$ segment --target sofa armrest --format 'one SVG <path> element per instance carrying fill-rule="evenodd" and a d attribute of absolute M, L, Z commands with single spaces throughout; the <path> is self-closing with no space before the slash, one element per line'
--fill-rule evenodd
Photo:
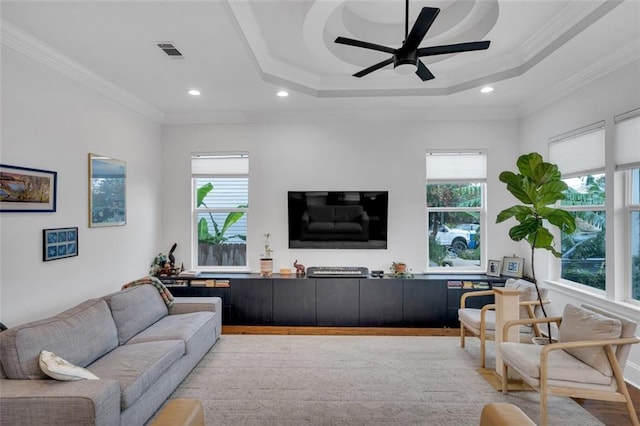
<path fill-rule="evenodd" d="M 174 302 L 169 309 L 169 315 L 174 315 L 181 314 L 204 311 L 210 311 L 222 315 L 222 300 L 218 297 L 175 297 Z"/>
<path fill-rule="evenodd" d="M 27 380 L 1 379 L 0 384 L 0 424 L 13 425 L 27 425 L 50 424 L 70 425 L 91 424 L 108 426 L 120 423 L 121 403 L 121 396 L 119 383 L 115 380 L 110 379 L 69 381 L 45 380 Z"/>

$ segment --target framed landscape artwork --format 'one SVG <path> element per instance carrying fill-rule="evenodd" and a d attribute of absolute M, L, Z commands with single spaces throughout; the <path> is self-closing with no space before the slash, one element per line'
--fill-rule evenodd
<path fill-rule="evenodd" d="M 126 224 L 126 162 L 101 155 L 93 154 L 89 154 L 89 227 L 121 226 Z"/>
<path fill-rule="evenodd" d="M 523 274 L 524 258 L 516 257 L 504 257 L 502 263 L 502 270 L 501 275 L 518 278 L 522 278 Z"/>
<path fill-rule="evenodd" d="M 76 227 L 67 228 L 45 229 L 43 231 L 43 261 L 50 261 L 69 257 L 78 256 L 78 228 Z"/>
<path fill-rule="evenodd" d="M 23 167 L 0 164 L 0 212 L 56 212 L 56 198 L 57 172 Z"/>

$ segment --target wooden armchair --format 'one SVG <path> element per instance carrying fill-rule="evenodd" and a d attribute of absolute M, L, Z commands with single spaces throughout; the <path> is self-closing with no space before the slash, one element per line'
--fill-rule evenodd
<path fill-rule="evenodd" d="M 495 337 L 495 327 L 496 317 L 494 304 L 486 304 L 480 309 L 467 307 L 467 300 L 474 297 L 493 295 L 494 290 L 484 290 L 464 293 L 460 300 L 460 307 L 458 311 L 458 318 L 460 322 L 460 329 L 461 347 L 465 348 L 465 339 L 467 332 L 480 339 L 480 346 L 481 368 L 486 368 L 486 341 L 493 341 Z M 542 315 L 534 284 L 524 280 L 508 279 L 504 287 L 510 287 L 522 290 L 520 298 L 520 319 L 532 319 Z M 520 331 L 520 341 L 531 343 L 531 338 L 542 336 L 539 327 L 531 322 L 523 322 Z M 540 288 L 543 303 L 548 304 L 548 289 Z"/>
<path fill-rule="evenodd" d="M 525 345 L 520 343 L 506 342 L 501 343 L 498 349 L 503 362 L 502 379 L 502 392 L 507 393 L 509 369 L 515 371 L 522 379 L 540 394 L 540 425 L 547 426 L 547 395 L 554 395 L 590 399 L 625 402 L 633 426 L 640 424 L 624 379 L 623 372 L 631 345 L 640 342 L 639 338 L 635 336 L 636 323 L 589 306 L 578 307 L 567 304 L 562 317 L 538 318 L 531 320 L 522 320 L 508 321 L 504 326 L 504 333 L 510 327 L 529 322 L 541 323 L 554 322 L 558 324 L 558 343 L 543 345 Z"/>

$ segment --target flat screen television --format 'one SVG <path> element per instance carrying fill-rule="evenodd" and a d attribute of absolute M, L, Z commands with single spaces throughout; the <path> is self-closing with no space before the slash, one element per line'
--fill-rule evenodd
<path fill-rule="evenodd" d="M 288 216 L 289 248 L 316 249 L 387 249 L 388 199 L 388 191 L 288 191 Z"/>

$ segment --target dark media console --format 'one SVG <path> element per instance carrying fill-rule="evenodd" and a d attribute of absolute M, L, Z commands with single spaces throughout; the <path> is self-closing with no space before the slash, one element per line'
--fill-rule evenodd
<path fill-rule="evenodd" d="M 223 302 L 223 325 L 331 326 L 425 327 L 429 328 L 458 327 L 457 313 L 460 297 L 464 292 L 503 286 L 506 278 L 481 275 L 417 275 L 413 278 L 306 278 L 278 276 L 263 279 L 257 274 L 204 274 L 198 277 L 184 279 L 178 286 L 175 278 L 161 278 L 175 296 L 188 296 L 195 297 L 214 296 L 221 297 Z M 491 296 L 473 298 L 472 307 L 479 307 L 493 301 Z M 224 283 L 225 287 L 215 287 L 216 283 Z"/>

